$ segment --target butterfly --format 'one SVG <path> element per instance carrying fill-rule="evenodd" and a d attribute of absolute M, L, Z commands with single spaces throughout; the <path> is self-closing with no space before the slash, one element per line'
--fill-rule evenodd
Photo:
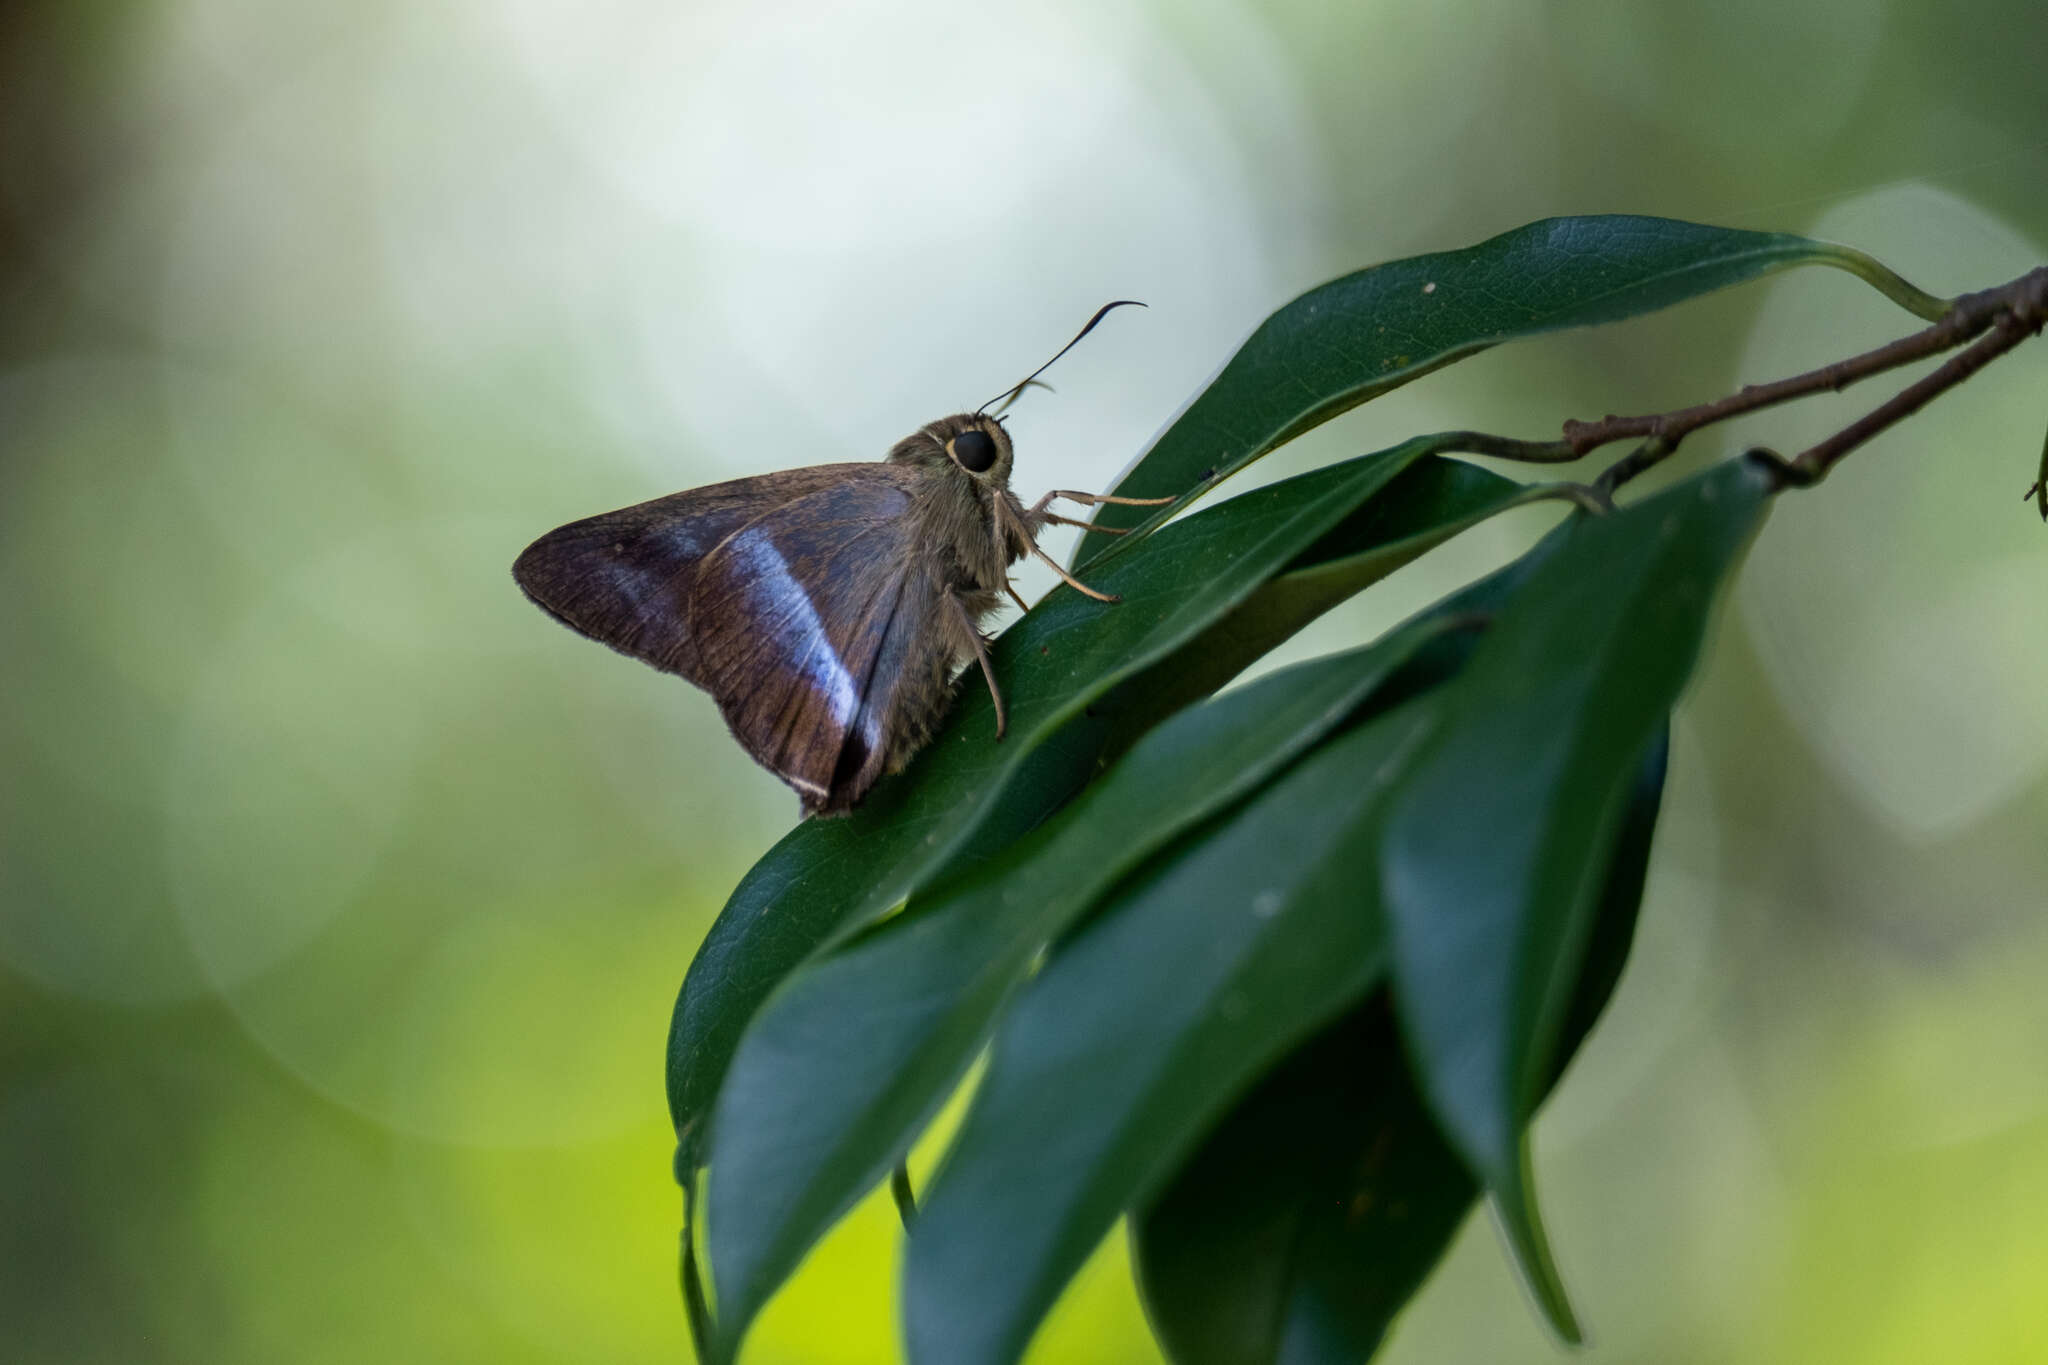
<path fill-rule="evenodd" d="M 1151 506 L 1167 502 L 1057 490 L 1025 507 L 1009 489 L 1014 447 L 1000 414 L 1122 300 L 1101 309 L 1067 346 L 991 406 L 936 419 L 896 443 L 882 461 L 797 468 L 681 492 L 561 526 L 528 545 L 513 565 L 515 581 L 533 602 L 571 629 L 695 684 L 712 695 L 734 736 L 753 758 L 797 791 L 805 815 L 844 813 L 927 742 L 949 707 L 956 671 L 974 661 L 994 698 L 998 741 L 1008 718 L 981 624 L 1007 593 L 1022 608 L 1007 572 L 1025 554 L 1037 555 L 1074 589 L 1106 603 L 1117 599 L 1079 583 L 1037 545 L 1047 525 L 1088 525 L 1049 510 L 1054 500 Z"/>

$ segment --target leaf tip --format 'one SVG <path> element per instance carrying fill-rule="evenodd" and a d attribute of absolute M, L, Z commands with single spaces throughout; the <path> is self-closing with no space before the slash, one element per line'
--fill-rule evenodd
<path fill-rule="evenodd" d="M 1555 1334 L 1568 1346 L 1576 1347 L 1585 1344 L 1585 1333 L 1560 1276 L 1537 1205 L 1524 1139 L 1520 1166 L 1508 1179 L 1493 1182 L 1490 1194 L 1495 1214 L 1525 1288 Z"/>

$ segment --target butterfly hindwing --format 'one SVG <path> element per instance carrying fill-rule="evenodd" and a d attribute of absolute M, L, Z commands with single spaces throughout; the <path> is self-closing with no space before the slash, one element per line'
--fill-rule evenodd
<path fill-rule="evenodd" d="M 915 545 L 910 495 L 901 470 L 873 464 L 748 522 L 703 558 L 694 574 L 687 612 L 700 683 L 714 695 L 736 736 L 753 756 L 798 789 L 808 810 L 842 810 L 854 803 L 880 775 L 891 757 L 899 693 L 944 673 L 951 660 L 939 595 L 944 591 Z"/>

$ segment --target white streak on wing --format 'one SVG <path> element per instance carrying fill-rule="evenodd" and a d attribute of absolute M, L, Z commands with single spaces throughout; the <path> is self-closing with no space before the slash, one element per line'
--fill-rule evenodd
<path fill-rule="evenodd" d="M 737 562 L 743 581 L 759 585 L 759 591 L 788 615 L 791 635 L 789 657 L 796 670 L 827 699 L 836 726 L 848 725 L 859 706 L 858 686 L 845 667 L 804 587 L 795 579 L 768 535 L 750 528 L 737 534 L 725 549 Z"/>

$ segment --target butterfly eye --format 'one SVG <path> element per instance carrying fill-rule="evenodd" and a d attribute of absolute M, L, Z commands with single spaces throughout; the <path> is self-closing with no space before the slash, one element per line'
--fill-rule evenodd
<path fill-rule="evenodd" d="M 948 450 L 953 459 L 965 470 L 975 473 L 985 472 L 994 464 L 996 456 L 996 447 L 992 438 L 984 430 L 972 429 L 961 433 L 948 442 Z"/>

